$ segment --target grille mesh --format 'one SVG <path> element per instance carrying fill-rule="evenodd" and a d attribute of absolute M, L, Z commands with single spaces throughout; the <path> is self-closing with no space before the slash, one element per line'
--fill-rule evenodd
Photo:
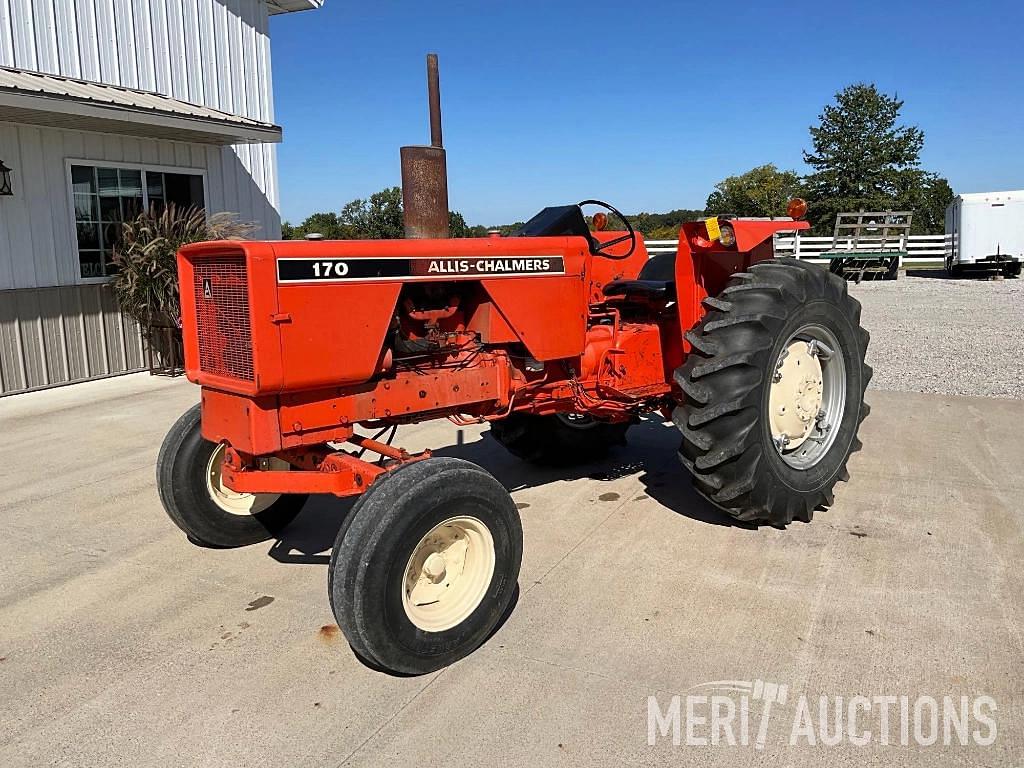
<path fill-rule="evenodd" d="M 196 308 L 200 370 L 207 373 L 254 381 L 252 347 L 246 261 L 244 255 L 227 255 L 197 259 L 194 263 L 194 299 Z"/>

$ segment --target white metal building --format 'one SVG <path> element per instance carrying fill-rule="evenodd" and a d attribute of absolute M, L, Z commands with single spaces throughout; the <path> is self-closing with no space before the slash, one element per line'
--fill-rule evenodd
<path fill-rule="evenodd" d="M 0 0 L 0 161 L 11 169 L 11 195 L 0 195 L 0 395 L 141 369 L 144 364 L 139 330 L 118 312 L 107 282 L 112 241 L 122 219 L 143 206 L 165 202 L 203 205 L 209 212 L 230 211 L 261 226 L 261 237 L 279 238 L 280 224 L 275 143 L 281 141 L 282 130 L 275 125 L 271 84 L 269 16 L 320 7 L 324 0 Z"/>

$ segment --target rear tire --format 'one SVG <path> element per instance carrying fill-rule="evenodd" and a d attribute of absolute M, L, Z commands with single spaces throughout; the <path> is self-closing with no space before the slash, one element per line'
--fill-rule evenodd
<path fill-rule="evenodd" d="M 519 514 L 508 492 L 493 476 L 474 464 L 456 458 L 434 458 L 409 464 L 378 478 L 355 504 L 337 537 L 329 566 L 329 597 L 336 620 L 356 654 L 375 667 L 402 674 L 425 674 L 446 666 L 471 653 L 488 638 L 508 609 L 516 591 L 524 544 Z"/>
<path fill-rule="evenodd" d="M 860 447 L 856 431 L 869 410 L 862 397 L 872 372 L 863 360 L 870 334 L 860 326 L 860 304 L 848 294 L 845 280 L 823 269 L 789 258 L 757 263 L 746 273 L 735 274 L 719 296 L 704 300 L 706 315 L 686 336 L 694 349 L 674 375 L 686 398 L 673 417 L 683 436 L 679 458 L 692 475 L 697 490 L 714 504 L 739 520 L 781 526 L 795 519 L 809 521 L 815 510 L 832 504 L 834 483 L 848 478 L 846 463 L 849 455 Z M 784 381 L 783 362 L 790 353 L 809 364 L 784 376 L 796 377 L 803 390 L 793 396 L 800 409 L 807 402 L 816 415 L 801 416 L 806 431 L 791 442 L 785 430 L 776 435 L 777 419 L 792 419 L 797 409 L 771 417 L 768 403 L 776 404 L 774 383 Z M 799 378 L 818 365 L 817 379 Z M 825 347 L 811 348 L 810 339 Z"/>
<path fill-rule="evenodd" d="M 583 414 L 560 414 L 543 416 L 525 413 L 514 413 L 503 419 L 491 423 L 489 434 L 515 456 L 525 461 L 542 465 L 563 466 L 590 462 L 603 458 L 612 446 L 625 444 L 626 433 L 630 426 L 629 422 L 604 422 Z"/>
<path fill-rule="evenodd" d="M 213 459 L 220 446 L 204 439 L 201 434 L 201 412 L 198 403 L 180 417 L 165 437 L 158 456 L 156 470 L 158 491 L 165 511 L 174 523 L 195 543 L 202 546 L 233 548 L 262 542 L 273 538 L 297 516 L 307 499 L 307 495 L 235 494 L 228 492 L 218 502 L 210 478 L 211 470 L 217 471 Z"/>

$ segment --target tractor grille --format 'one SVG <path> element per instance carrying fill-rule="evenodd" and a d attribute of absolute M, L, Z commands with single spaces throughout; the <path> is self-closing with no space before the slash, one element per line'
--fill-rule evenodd
<path fill-rule="evenodd" d="M 246 260 L 243 255 L 228 255 L 197 259 L 194 263 L 194 300 L 196 309 L 200 371 L 254 382 L 252 346 Z"/>

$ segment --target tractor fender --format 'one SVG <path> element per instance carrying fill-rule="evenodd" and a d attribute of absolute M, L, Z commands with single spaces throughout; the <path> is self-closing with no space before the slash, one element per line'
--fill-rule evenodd
<path fill-rule="evenodd" d="M 704 221 L 685 222 L 680 229 L 675 266 L 675 277 L 679 316 L 680 332 L 683 336 L 698 323 L 704 314 L 703 301 L 710 296 L 717 296 L 735 273 L 746 271 L 752 264 L 774 258 L 774 234 L 778 232 L 804 230 L 810 227 L 809 222 L 790 219 L 753 220 L 736 218 L 726 221 L 735 231 L 736 243 L 730 247 L 723 246 L 720 242 L 711 240 Z M 683 351 L 689 353 L 689 342 L 683 340 Z"/>

